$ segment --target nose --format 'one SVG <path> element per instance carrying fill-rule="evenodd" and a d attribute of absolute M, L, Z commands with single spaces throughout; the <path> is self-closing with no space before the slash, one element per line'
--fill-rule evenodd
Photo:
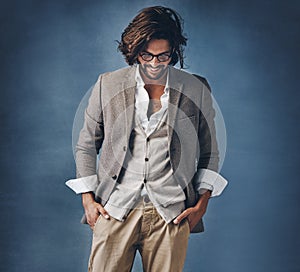
<path fill-rule="evenodd" d="M 159 62 L 156 56 L 150 61 L 150 64 L 153 66 L 155 66 L 159 64 Z"/>

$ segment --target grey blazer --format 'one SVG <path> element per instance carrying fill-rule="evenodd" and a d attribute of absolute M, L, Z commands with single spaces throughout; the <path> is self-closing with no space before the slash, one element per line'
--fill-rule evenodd
<path fill-rule="evenodd" d="M 135 90 L 136 86 L 135 78 L 136 66 L 132 66 L 100 75 L 92 91 L 86 111 L 84 125 L 80 133 L 76 149 L 76 166 L 77 178 L 97 174 L 99 183 L 94 196 L 103 206 L 107 202 L 119 178 L 129 143 L 129 139 L 133 126 Z M 215 112 L 212 106 L 212 99 L 206 80 L 169 66 L 169 82 L 170 88 L 168 110 L 168 140 L 170 160 L 175 178 L 186 194 L 186 207 L 192 207 L 198 200 L 198 194 L 194 188 L 200 182 L 198 176 L 201 168 L 218 171 L 219 156 L 216 139 L 214 120 Z M 203 231 L 202 219 L 192 231 L 197 232 Z M 99 152 L 101 152 L 97 167 L 96 163 Z"/>

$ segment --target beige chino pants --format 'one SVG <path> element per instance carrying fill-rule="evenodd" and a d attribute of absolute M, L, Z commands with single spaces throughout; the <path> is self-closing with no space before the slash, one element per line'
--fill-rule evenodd
<path fill-rule="evenodd" d="M 138 206 L 132 210 L 124 222 L 118 221 L 112 218 L 108 220 L 100 216 L 94 228 L 92 246 L 89 263 L 89 272 L 112 272 L 116 271 L 120 272 L 131 271 L 135 255 L 137 250 L 140 252 L 144 271 L 153 272 L 171 272 L 182 271 L 184 264 L 190 230 L 186 219 L 178 225 L 171 223 L 167 224 L 160 216 L 151 202 L 146 203 L 142 199 Z"/>

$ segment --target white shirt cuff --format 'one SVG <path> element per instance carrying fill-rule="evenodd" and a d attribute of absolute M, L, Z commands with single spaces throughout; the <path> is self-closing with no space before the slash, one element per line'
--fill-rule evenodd
<path fill-rule="evenodd" d="M 90 175 L 92 176 L 83 177 L 75 179 L 71 179 L 66 182 L 65 184 L 77 194 L 89 192 L 93 191 L 94 193 L 98 185 L 98 180 L 97 175 Z"/>
<path fill-rule="evenodd" d="M 212 191 L 211 197 L 217 196 L 220 195 L 228 183 L 226 179 L 216 172 L 208 169 L 200 169 L 199 171 L 197 180 L 199 181 L 195 188 L 198 192 L 199 191 L 203 189 L 210 190 Z"/>

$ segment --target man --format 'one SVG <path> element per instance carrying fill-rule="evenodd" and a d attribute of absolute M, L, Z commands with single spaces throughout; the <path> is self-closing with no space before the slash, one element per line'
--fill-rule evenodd
<path fill-rule="evenodd" d="M 178 61 L 183 69 L 183 48 L 186 44 L 186 39 L 182 33 L 181 19 L 176 12 L 168 8 L 158 6 L 143 9 L 133 20 L 123 32 L 119 48 L 130 67 L 100 75 L 94 87 L 85 114 L 85 119 L 76 148 L 77 179 L 66 182 L 76 193 L 81 193 L 85 216 L 84 220 L 93 230 L 93 241 L 89 264 L 89 271 L 130 271 L 137 250 L 141 253 L 144 271 L 182 271 L 190 232 L 203 232 L 202 218 L 207 208 L 209 198 L 220 194 L 228 182 L 217 173 L 219 158 L 214 122 L 215 111 L 212 106 L 212 99 L 205 79 L 184 72 L 173 67 Z M 101 153 L 97 169 L 96 162 L 100 149 Z"/>

